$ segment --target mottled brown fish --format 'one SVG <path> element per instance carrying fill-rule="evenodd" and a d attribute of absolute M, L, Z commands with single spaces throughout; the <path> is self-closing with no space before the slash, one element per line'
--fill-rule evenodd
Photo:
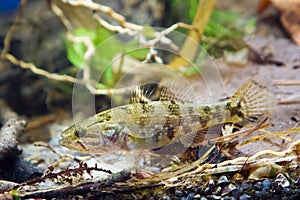
<path fill-rule="evenodd" d="M 242 127 L 257 122 L 258 118 L 264 115 L 269 115 L 272 105 L 273 95 L 264 84 L 255 79 L 250 79 L 229 99 L 222 102 L 210 104 L 202 104 L 182 101 L 165 88 L 163 93 L 158 101 L 151 101 L 142 94 L 138 89 L 135 91 L 130 104 L 117 107 L 101 112 L 93 116 L 78 124 L 73 125 L 64 131 L 61 135 L 62 139 L 59 140 L 59 144 L 73 150 L 94 153 L 108 153 L 120 150 L 132 151 L 147 150 L 156 150 L 172 144 L 179 143 L 186 147 L 197 144 L 199 145 L 205 138 L 205 134 L 211 134 L 207 130 L 212 127 L 226 123 L 231 123 L 238 127 Z"/>

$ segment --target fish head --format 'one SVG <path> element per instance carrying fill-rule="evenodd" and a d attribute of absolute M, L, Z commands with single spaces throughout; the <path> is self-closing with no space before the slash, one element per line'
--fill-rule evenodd
<path fill-rule="evenodd" d="M 119 150 L 127 150 L 127 142 L 128 136 L 126 127 L 119 125 L 120 124 L 109 123 L 97 123 L 90 126 L 73 125 L 64 131 L 63 131 L 61 135 L 61 139 L 59 140 L 59 144 L 72 150 L 90 153 L 96 153 L 98 154 L 115 152 Z"/>

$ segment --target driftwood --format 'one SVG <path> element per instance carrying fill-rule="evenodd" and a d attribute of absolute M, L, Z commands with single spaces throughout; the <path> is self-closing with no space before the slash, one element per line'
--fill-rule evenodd
<path fill-rule="evenodd" d="M 9 108 L 3 100 L 0 100 L 0 105 L 1 109 L 0 112 L 1 122 L 2 126 L 0 130 L 0 179 L 4 179 L 17 182 L 22 182 L 34 177 L 43 175 L 28 162 L 19 156 L 22 153 L 18 145 L 17 137 L 24 131 L 26 125 L 26 121 L 22 119 L 13 111 Z"/>
<path fill-rule="evenodd" d="M 11 154 L 15 154 L 19 152 L 18 147 L 17 136 L 21 134 L 25 128 L 26 124 L 26 121 L 22 119 L 19 119 L 18 115 L 14 112 L 7 106 L 3 100 L 0 100 L 0 108 L 1 106 L 0 114 L 2 126 L 0 130 L 0 159 L 4 157 L 10 156 Z"/>

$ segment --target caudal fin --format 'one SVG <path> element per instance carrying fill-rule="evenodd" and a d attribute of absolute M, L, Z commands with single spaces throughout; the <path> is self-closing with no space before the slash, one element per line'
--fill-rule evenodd
<path fill-rule="evenodd" d="M 267 85 L 256 79 L 252 78 L 245 82 L 237 92 L 233 96 L 230 101 L 230 105 L 233 110 L 238 108 L 238 112 L 243 119 L 240 125 L 244 125 L 248 123 L 253 123 L 257 121 L 261 116 L 266 116 L 271 114 L 271 111 L 274 106 L 274 102 L 275 98 L 273 94 L 269 89 Z"/>

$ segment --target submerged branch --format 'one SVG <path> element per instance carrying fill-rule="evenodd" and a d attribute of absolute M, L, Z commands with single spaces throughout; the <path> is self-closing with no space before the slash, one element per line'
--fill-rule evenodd
<path fill-rule="evenodd" d="M 7 106 L 3 100 L 0 100 L 0 105 L 1 109 L 0 112 L 1 122 L 3 125 L 0 130 L 0 158 L 13 155 L 14 154 L 18 154 L 19 151 L 18 146 L 17 136 L 21 134 L 24 130 L 26 125 L 26 121 L 21 119 L 19 119 L 18 115 L 14 112 Z"/>

